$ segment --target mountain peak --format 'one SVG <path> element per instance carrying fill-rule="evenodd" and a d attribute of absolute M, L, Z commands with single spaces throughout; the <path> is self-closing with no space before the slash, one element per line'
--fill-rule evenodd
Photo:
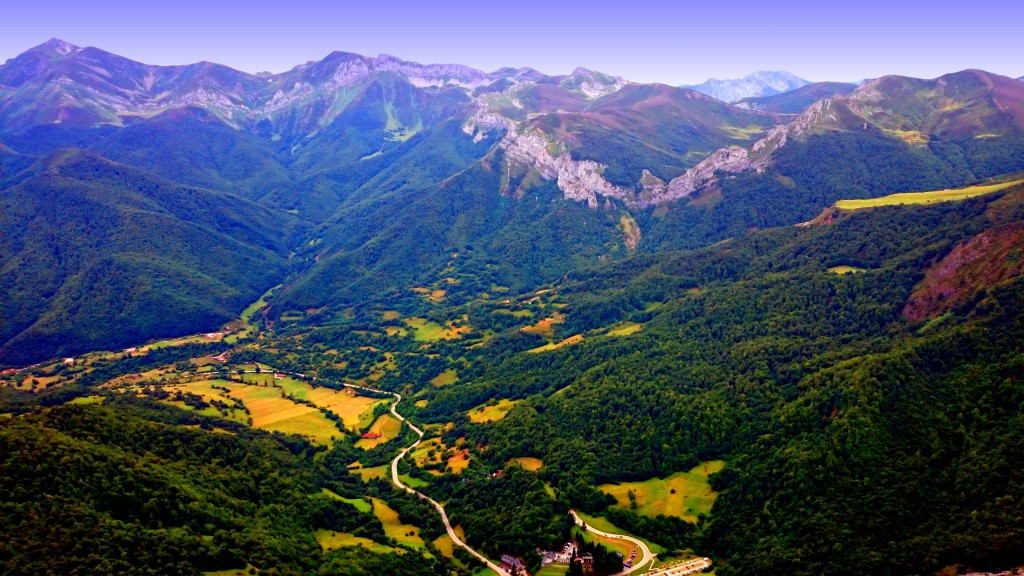
<path fill-rule="evenodd" d="M 733 79 L 721 80 L 712 78 L 702 84 L 683 86 L 711 96 L 727 102 L 736 102 L 745 98 L 769 96 L 784 93 L 811 83 L 786 71 L 757 71 L 739 79 Z"/>
<path fill-rule="evenodd" d="M 33 49 L 33 50 L 43 52 L 56 53 L 56 55 L 66 55 L 72 52 L 80 51 L 82 48 L 58 38 L 51 38 L 51 39 Z"/>

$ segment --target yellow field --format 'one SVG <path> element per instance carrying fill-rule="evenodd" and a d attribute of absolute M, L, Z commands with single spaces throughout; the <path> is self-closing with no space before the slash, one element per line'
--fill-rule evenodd
<path fill-rule="evenodd" d="M 386 321 L 399 319 L 401 317 L 401 313 L 397 311 L 383 311 L 381 315 L 382 315 L 382 319 Z"/>
<path fill-rule="evenodd" d="M 859 200 L 840 200 L 834 205 L 838 208 L 846 210 L 855 210 L 874 207 L 895 205 L 918 204 L 925 204 L 961 200 L 1002 190 L 1024 182 L 1024 179 L 1014 181 L 985 185 L 979 185 L 962 188 L 923 192 L 895 194 L 878 198 Z"/>
<path fill-rule="evenodd" d="M 519 401 L 503 399 L 496 404 L 489 406 L 485 405 L 471 409 L 468 413 L 469 420 L 474 423 L 481 423 L 497 421 L 503 419 L 507 414 Z"/>
<path fill-rule="evenodd" d="M 514 458 L 509 462 L 516 462 L 526 470 L 531 471 L 537 471 L 543 466 L 543 462 L 540 458 L 526 457 L 517 457 L 519 458 Z"/>
<path fill-rule="evenodd" d="M 469 449 L 464 449 L 458 451 L 447 460 L 447 471 L 456 474 L 461 474 L 469 466 L 470 462 Z"/>
<path fill-rule="evenodd" d="M 527 351 L 531 353 L 535 353 L 553 350 L 566 346 L 573 345 L 583 341 L 584 337 L 580 334 L 576 334 L 557 343 L 550 343 Z"/>
<path fill-rule="evenodd" d="M 343 547 L 361 547 L 375 553 L 388 553 L 395 552 L 396 549 L 375 542 L 366 538 L 354 536 L 348 533 L 337 533 L 327 530 L 317 530 L 315 534 L 317 540 L 320 545 L 325 551 L 334 550 Z"/>
<path fill-rule="evenodd" d="M 100 396 L 81 396 L 73 399 L 69 404 L 102 404 L 104 401 L 104 397 Z"/>
<path fill-rule="evenodd" d="M 433 543 L 438 549 L 442 555 L 450 559 L 454 559 L 454 542 L 446 533 L 433 541 Z"/>
<path fill-rule="evenodd" d="M 372 399 L 364 396 L 350 395 L 346 392 L 323 387 L 314 388 L 307 383 L 287 377 L 282 379 L 272 380 L 290 395 L 302 400 L 312 401 L 316 406 L 326 408 L 337 414 L 347 429 L 357 429 L 367 413 L 371 414 L 375 405 L 386 401 Z M 270 375 L 246 375 L 249 376 L 261 376 L 267 383 L 274 377 Z"/>
<path fill-rule="evenodd" d="M 840 275 L 844 275 L 854 273 L 862 273 L 866 271 L 865 269 L 846 265 L 837 266 L 828 268 L 828 271 Z"/>
<path fill-rule="evenodd" d="M 710 514 L 711 508 L 717 495 L 708 484 L 708 476 L 724 468 L 725 463 L 721 461 L 710 461 L 697 466 L 688 472 L 679 472 L 662 479 L 656 478 L 641 482 L 600 485 L 597 489 L 615 498 L 619 506 L 629 508 L 631 504 L 628 495 L 629 491 L 633 492 L 637 505 L 637 512 L 650 516 L 661 514 L 679 517 L 691 522 L 696 522 L 698 513 Z"/>
<path fill-rule="evenodd" d="M 239 400 L 248 408 L 253 428 L 277 431 L 304 436 L 317 443 L 328 445 L 342 436 L 335 424 L 314 408 L 295 403 L 281 396 L 281 390 L 268 386 L 242 384 L 220 380 L 213 380 L 186 384 L 165 388 L 172 393 L 176 390 L 198 394 L 207 399 L 221 399 L 234 398 Z M 230 390 L 230 395 L 226 396 L 223 391 L 212 389 L 213 384 Z M 236 420 L 240 413 L 236 411 L 231 411 Z"/>
<path fill-rule="evenodd" d="M 434 387 L 441 387 L 457 383 L 459 379 L 456 369 L 449 369 L 444 371 L 434 378 L 429 381 Z"/>
<path fill-rule="evenodd" d="M 625 322 L 608 331 L 607 336 L 628 336 L 637 332 L 643 328 L 643 324 L 631 322 Z"/>
<path fill-rule="evenodd" d="M 373 479 L 381 479 L 388 478 L 390 472 L 388 464 L 369 468 L 357 467 L 349 467 L 349 474 L 359 475 L 364 482 Z"/>
<path fill-rule="evenodd" d="M 422 547 L 424 542 L 419 535 L 419 528 L 411 525 L 402 524 L 400 520 L 397 512 L 392 509 L 383 501 L 377 498 L 372 498 L 374 513 L 383 525 L 385 534 L 399 543 L 414 547 Z"/>
<path fill-rule="evenodd" d="M 437 463 L 441 461 L 441 456 L 447 448 L 442 442 L 440 438 L 432 438 L 422 442 L 415 450 L 409 453 L 409 457 L 419 468 L 426 464 Z M 434 451 L 434 457 L 430 456 L 431 451 Z"/>
<path fill-rule="evenodd" d="M 384 414 L 377 418 L 367 431 L 382 434 L 382 437 L 377 439 L 359 439 L 354 446 L 367 450 L 397 437 L 401 430 L 401 422 L 389 414 Z"/>
<path fill-rule="evenodd" d="M 534 325 L 525 327 L 521 329 L 524 332 L 538 335 L 545 338 L 551 338 L 553 335 L 553 325 L 564 322 L 564 315 L 556 313 L 548 318 L 541 320 Z"/>

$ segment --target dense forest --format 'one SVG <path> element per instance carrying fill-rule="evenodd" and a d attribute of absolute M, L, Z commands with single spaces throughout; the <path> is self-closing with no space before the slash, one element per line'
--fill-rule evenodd
<path fill-rule="evenodd" d="M 761 103 L 771 111 L 744 110 L 680 88 L 630 83 L 582 69 L 563 77 L 505 68 L 490 75 L 455 66 L 436 79 L 418 64 L 338 53 L 280 75 L 254 76 L 216 66 L 160 68 L 54 40 L 0 66 L 0 507 L 0 572 L 7 574 L 391 574 L 467 576 L 487 569 L 453 541 L 432 502 L 394 486 L 391 462 L 404 483 L 444 506 L 455 533 L 488 558 L 517 557 L 532 574 L 583 574 L 582 564 L 542 569 L 543 551 L 557 551 L 580 532 L 572 517 L 647 540 L 662 563 L 709 555 L 716 574 L 953 574 L 1024 567 L 1024 275 L 1024 117 L 1020 82 L 976 70 L 932 80 L 887 77 L 861 86 L 823 86 Z M 638 506 L 634 485 L 662 485 L 703 466 L 701 511 Z M 724 165 L 688 195 L 646 202 L 722 146 L 765 164 L 739 173 Z M 836 202 L 933 190 L 925 204 L 843 209 Z M 149 82 L 178 97 L 202 85 L 206 106 L 170 106 L 132 87 Z M 619 572 L 624 552 L 583 541 L 596 576 Z M 969 197 L 942 189 L 996 182 L 1005 187 Z M 149 107 L 122 116 L 128 92 Z M 833 97 L 806 116 L 813 98 Z"/>

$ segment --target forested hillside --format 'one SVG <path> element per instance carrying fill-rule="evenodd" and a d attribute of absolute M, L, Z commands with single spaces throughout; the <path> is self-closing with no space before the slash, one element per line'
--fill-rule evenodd
<path fill-rule="evenodd" d="M 660 567 L 708 558 L 716 574 L 955 574 L 1024 566 L 1024 436 L 1020 379 L 1024 361 L 1024 83 L 973 69 L 930 80 L 888 76 L 854 85 L 823 83 L 735 106 L 683 88 L 637 83 L 582 68 L 556 77 L 525 68 L 491 71 L 337 52 L 279 74 L 249 74 L 213 64 L 153 66 L 54 39 L 0 66 L 0 488 L 0 572 L 15 574 L 482 574 L 481 557 L 522 565 L 535 576 L 617 573 L 623 566 Z"/>
<path fill-rule="evenodd" d="M 0 222 L 5 230 L 0 246 L 5 257 L 0 273 L 5 289 L 0 308 L 0 363 L 23 364 L 59 355 L 66 356 L 99 348 L 122 348 L 155 338 L 211 329 L 236 317 L 241 310 L 288 273 L 288 250 L 301 227 L 293 217 L 248 202 L 238 197 L 180 185 L 83 152 L 65 151 L 50 155 L 8 179 L 0 203 Z"/>

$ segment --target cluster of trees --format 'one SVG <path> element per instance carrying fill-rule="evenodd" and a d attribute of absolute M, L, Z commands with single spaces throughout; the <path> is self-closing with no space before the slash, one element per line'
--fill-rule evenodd
<path fill-rule="evenodd" d="M 1021 358 L 1021 281 L 984 287 L 942 323 L 921 327 L 901 317 L 902 307 L 925 270 L 957 245 L 990 226 L 1024 219 L 1019 189 L 1005 194 L 937 206 L 889 208 L 846 215 L 831 226 L 766 232 L 725 245 L 690 253 L 643 257 L 616 267 L 571 275 L 560 289 L 568 301 L 568 331 L 594 335 L 580 344 L 544 354 L 519 354 L 514 348 L 486 351 L 488 363 L 466 354 L 473 366 L 461 372 L 467 384 L 431 392 L 419 418 L 455 424 L 443 434 L 447 442 L 464 436 L 471 446 L 487 446 L 473 457 L 492 468 L 521 455 L 543 459 L 542 475 L 565 501 L 586 511 L 602 512 L 609 500 L 589 487 L 598 483 L 659 477 L 716 457 L 731 459 L 725 473 L 712 477 L 721 494 L 710 521 L 694 526 L 673 518 L 648 518 L 616 507 L 604 511 L 616 524 L 671 548 L 697 547 L 729 560 L 722 573 L 901 573 L 958 563 L 992 568 L 1018 565 L 1020 484 L 1011 472 L 1024 464 L 1024 454 L 1006 447 L 1020 444 L 1021 430 L 1006 408 L 1020 405 L 1014 374 Z M 459 414 L 494 397 L 524 400 L 498 423 L 473 424 Z M 628 338 L 597 338 L 609 322 L 644 319 L 644 329 Z M 826 267 L 855 263 L 869 269 L 860 274 L 836 275 Z"/>
<path fill-rule="evenodd" d="M 104 405 L 67 405 L 0 420 L 0 487 L 6 496 L 0 506 L 0 571 L 6 574 L 70 573 L 111 574 L 189 574 L 254 566 L 263 573 L 282 574 L 338 573 L 367 574 L 391 570 L 406 574 L 436 574 L 462 571 L 438 553 L 429 558 L 408 549 L 399 554 L 370 554 L 351 549 L 323 552 L 315 537 L 315 530 L 346 532 L 392 546 L 378 518 L 347 503 L 321 494 L 321 487 L 336 488 L 347 497 L 371 495 L 389 499 L 397 495 L 386 485 L 366 485 L 312 457 L 319 451 L 304 439 L 253 430 L 231 421 L 215 419 L 127 394 L 108 398 Z M 403 503 L 401 508 L 407 516 L 416 514 L 415 504 Z M 214 427 L 231 432 L 227 434 L 203 430 Z"/>

